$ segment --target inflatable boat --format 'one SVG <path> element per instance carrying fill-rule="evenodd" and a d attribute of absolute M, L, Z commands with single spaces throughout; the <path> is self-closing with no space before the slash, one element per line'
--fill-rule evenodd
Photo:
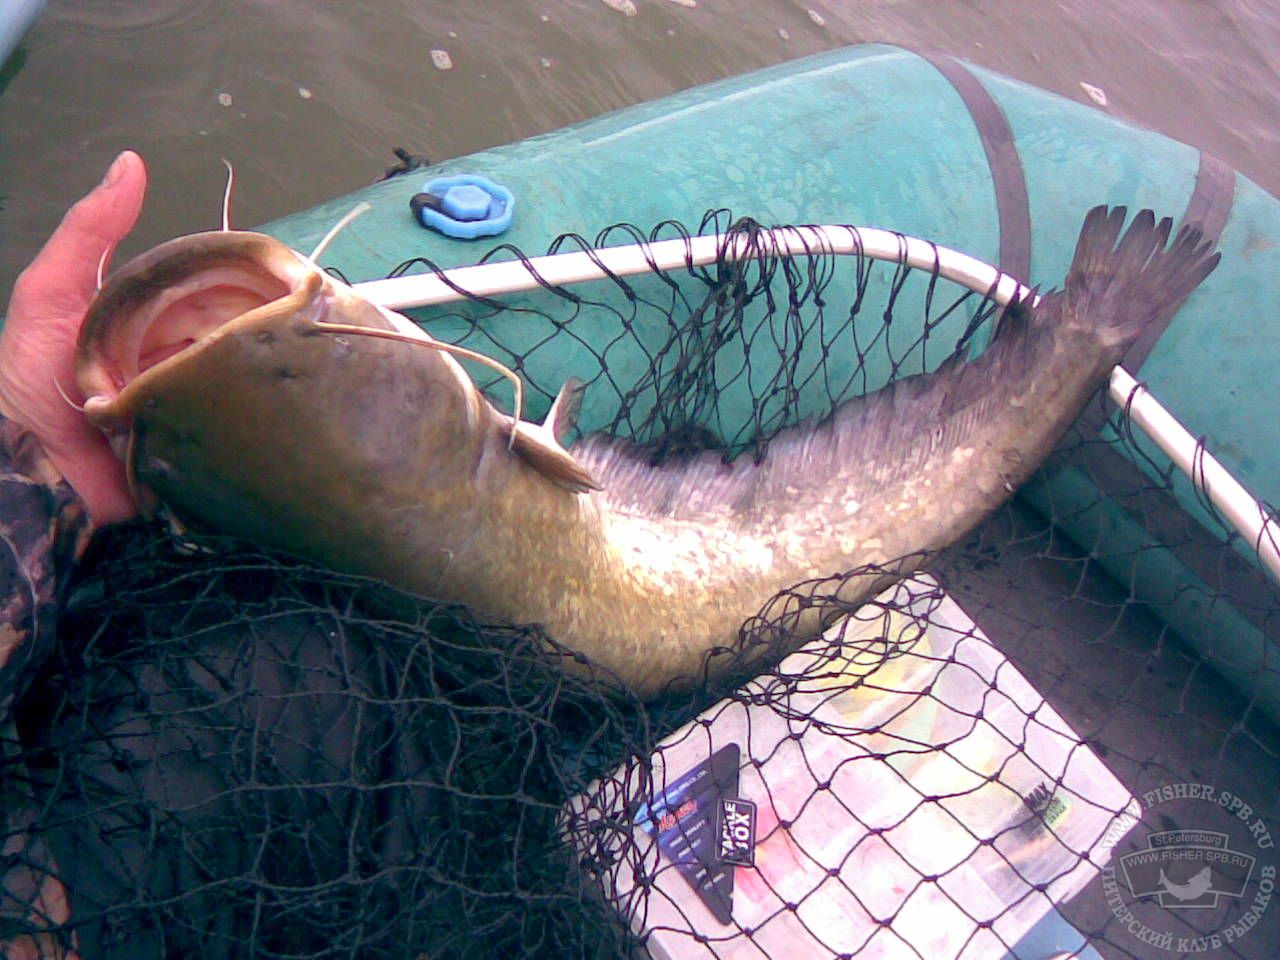
<path fill-rule="evenodd" d="M 44 9 L 45 0 L 7 0 L 0 8 L 0 66 L 5 63 L 34 24 Z"/>
<path fill-rule="evenodd" d="M 764 224 L 856 224 L 921 238 L 962 252 L 1022 281 L 1048 288 L 1062 281 L 1085 213 L 1098 203 L 1149 209 L 1178 223 L 1197 223 L 1223 253 L 1219 267 L 1189 299 L 1161 318 L 1159 335 L 1136 345 L 1124 364 L 1260 502 L 1280 502 L 1280 444 L 1270 396 L 1278 334 L 1266 308 L 1280 297 L 1280 202 L 1207 153 L 955 59 L 882 46 L 842 49 L 679 93 L 520 142 L 434 164 L 267 225 L 264 229 L 306 253 L 358 202 L 372 208 L 334 237 L 320 261 L 354 283 L 377 280 L 416 257 L 440 271 L 477 264 L 504 243 L 535 256 L 564 233 L 593 237 L 611 224 L 633 224 L 644 230 L 670 220 L 696 231 L 710 209 L 724 209 Z M 1280 718 L 1274 586 L 1248 536 L 1231 532 L 1198 487 L 1157 451 L 1140 453 L 1113 443 L 1083 444 L 1075 456 L 1053 463 L 1021 493 L 1274 717 Z M 421 199 L 430 182 L 497 184 L 502 234 L 469 239 L 424 227 Z M 506 325 L 504 336 L 547 342 L 523 374 L 551 384 L 573 374 L 583 347 L 607 335 L 585 311 L 557 338 Z M 410 313 L 439 339 L 465 334 L 455 315 L 426 306 Z M 596 407 L 588 393 L 583 429 L 608 425 L 612 411 Z M 515 308 L 542 294 L 536 290 L 508 295 Z M 635 236 L 607 234 L 605 246 L 634 242 Z M 1087 429 L 1110 436 L 1104 417 Z M 726 392 L 724 403 L 750 402 Z"/>

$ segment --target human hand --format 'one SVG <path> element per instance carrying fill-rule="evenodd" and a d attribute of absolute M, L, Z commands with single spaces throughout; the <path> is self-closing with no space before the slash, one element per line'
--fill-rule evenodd
<path fill-rule="evenodd" d="M 15 283 L 0 343 L 0 414 L 23 425 L 37 437 L 50 459 L 85 504 L 97 527 L 130 518 L 136 513 L 124 469 L 104 437 L 63 394 L 75 395 L 75 346 L 84 315 L 97 290 L 97 279 L 103 256 L 132 229 L 141 209 L 147 178 L 145 164 L 137 154 L 127 150 L 118 156 L 100 185 L 71 208 L 47 243 Z"/>

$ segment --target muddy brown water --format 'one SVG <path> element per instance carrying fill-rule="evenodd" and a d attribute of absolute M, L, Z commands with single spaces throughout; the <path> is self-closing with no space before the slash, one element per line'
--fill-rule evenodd
<path fill-rule="evenodd" d="M 137 148 L 151 165 L 152 192 L 140 226 L 121 253 L 127 255 L 175 235 L 216 225 L 226 157 L 238 168 L 235 223 L 249 227 L 365 185 L 391 161 L 396 144 L 442 159 L 525 137 L 681 89 L 841 45 L 882 41 L 957 55 L 1082 102 L 1091 102 L 1082 82 L 1105 91 L 1108 111 L 1214 153 L 1274 193 L 1280 191 L 1280 6 L 1269 0 L 1143 0 L 1117 5 L 1088 0 L 354 0 L 51 0 L 41 21 L 0 77 L 0 289 L 7 290 L 70 203 L 95 182 L 119 148 Z M 446 50 L 453 67 L 442 71 L 432 63 L 431 50 Z"/>

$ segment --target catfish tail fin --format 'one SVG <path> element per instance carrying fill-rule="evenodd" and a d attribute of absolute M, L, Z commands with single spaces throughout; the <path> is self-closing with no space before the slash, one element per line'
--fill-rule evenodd
<path fill-rule="evenodd" d="M 1151 210 L 1141 210 L 1122 236 L 1121 231 L 1127 215 L 1127 208 L 1098 206 L 1087 213 L 1063 290 L 1048 296 L 1061 301 L 1064 322 L 1086 323 L 1103 344 L 1123 352 L 1156 321 L 1169 318 L 1217 265 L 1220 258 L 1197 224 L 1182 227 L 1171 244 L 1172 220 L 1168 217 L 1157 222 Z"/>

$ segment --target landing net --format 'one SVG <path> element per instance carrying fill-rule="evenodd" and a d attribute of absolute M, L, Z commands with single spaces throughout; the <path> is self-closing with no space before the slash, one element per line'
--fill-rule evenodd
<path fill-rule="evenodd" d="M 744 614 L 743 645 L 776 649 L 771 666 L 694 679 L 647 703 L 610 682 L 565 673 L 566 652 L 535 627 L 487 623 L 470 613 L 230 543 L 192 552 L 154 526 L 112 531 L 94 544 L 51 659 L 29 678 L 3 745 L 5 899 L 0 937 L 57 954 L 76 943 L 83 957 L 417 958 L 422 957 L 1063 957 L 1272 956 L 1280 937 L 1272 832 L 1280 826 L 1280 744 L 1273 698 L 1278 665 L 1250 636 L 1276 641 L 1280 596 L 1208 504 L 1181 509 L 1185 482 L 1100 394 L 1035 479 L 979 531 L 858 609 L 838 599 L 848 580 L 882 580 L 879 568 L 850 569 Z M 755 256 L 505 295 L 467 296 L 416 314 L 432 335 L 487 353 L 523 376 L 535 420 L 571 375 L 588 384 L 580 434 L 605 431 L 646 445 L 655 464 L 712 447 L 731 457 L 762 457 L 779 430 L 827 415 L 842 401 L 985 345 L 1001 312 L 992 300 L 925 270 L 815 249 L 790 257 Z M 562 237 L 552 252 L 690 235 L 670 222 L 648 233 L 620 224 L 594 240 Z M 809 597 L 829 604 L 831 629 L 797 653 L 791 627 Z M 757 230 L 719 214 L 699 226 L 735 242 Z M 511 403 L 505 380 L 480 366 L 470 370 L 501 406 Z M 528 259 L 506 247 L 495 258 Z"/>

